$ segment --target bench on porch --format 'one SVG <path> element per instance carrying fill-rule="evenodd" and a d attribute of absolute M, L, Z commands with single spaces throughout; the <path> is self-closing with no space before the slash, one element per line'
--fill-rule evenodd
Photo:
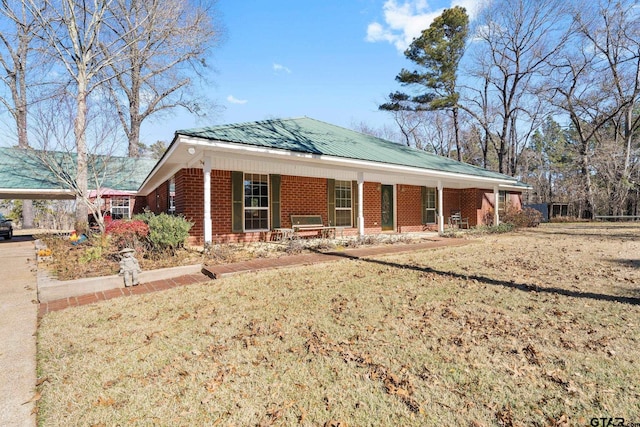
<path fill-rule="evenodd" d="M 309 237 L 313 236 L 318 237 L 327 238 L 331 237 L 335 238 L 336 234 L 336 227 L 332 226 L 325 226 L 320 215 L 291 215 L 291 228 L 276 228 L 273 230 L 279 240 L 284 240 L 301 237 L 301 233 Z M 316 232 L 312 236 L 304 232 Z"/>
<path fill-rule="evenodd" d="M 449 225 L 449 227 L 453 227 L 462 228 L 463 224 L 468 230 L 469 226 L 469 219 L 467 218 L 463 218 L 461 215 L 461 211 L 455 210 L 456 211 L 451 211 L 451 215 L 448 219 Z"/>

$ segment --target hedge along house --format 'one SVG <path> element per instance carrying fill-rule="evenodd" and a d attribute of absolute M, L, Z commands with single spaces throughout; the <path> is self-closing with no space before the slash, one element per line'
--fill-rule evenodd
<path fill-rule="evenodd" d="M 448 217 L 456 211 L 469 220 L 470 226 L 499 221 L 500 212 L 507 203 L 521 208 L 521 192 L 530 188 L 511 177 L 308 118 L 243 123 L 177 131 L 169 148 L 141 185 L 138 197 L 146 197 L 146 205 L 154 212 L 169 211 L 171 188 L 175 189 L 175 212 L 194 222 L 191 232 L 191 243 L 198 244 L 218 242 L 266 240 L 271 238 L 274 229 L 291 227 L 291 215 L 320 215 L 324 225 L 337 227 L 345 235 L 361 235 L 388 232 L 443 231 Z"/>

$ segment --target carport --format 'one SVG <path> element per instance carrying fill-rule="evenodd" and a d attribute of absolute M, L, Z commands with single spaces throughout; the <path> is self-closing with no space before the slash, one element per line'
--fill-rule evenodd
<path fill-rule="evenodd" d="M 13 148 L 0 148 L 0 199 L 23 200 L 76 200 L 76 194 L 74 190 L 76 171 L 76 157 L 75 153 L 55 152 L 46 152 Z M 93 195 L 103 195 L 102 189 L 109 189 L 110 194 L 126 194 L 133 198 L 137 195 L 137 189 L 155 163 L 153 159 L 141 159 L 101 155 L 90 155 L 88 165 L 88 181 L 89 191 L 93 190 Z"/>

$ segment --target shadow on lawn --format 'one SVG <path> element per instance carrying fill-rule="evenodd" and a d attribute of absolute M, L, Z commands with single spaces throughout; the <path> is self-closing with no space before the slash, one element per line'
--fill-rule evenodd
<path fill-rule="evenodd" d="M 343 253 L 337 252 L 324 253 L 317 252 L 323 254 L 342 257 L 348 259 L 373 263 L 396 268 L 412 270 L 422 272 L 433 273 L 441 276 L 467 280 L 473 280 L 490 285 L 516 289 L 525 292 L 533 292 L 555 294 L 570 297 L 596 300 L 601 301 L 616 302 L 633 305 L 640 305 L 640 298 L 610 295 L 588 292 L 573 291 L 565 289 L 552 287 L 541 287 L 533 284 L 519 283 L 512 281 L 499 280 L 481 276 L 473 275 L 468 275 L 451 272 L 437 270 L 432 268 L 391 262 L 368 258 L 363 258 Z"/>
<path fill-rule="evenodd" d="M 640 268 L 640 260 L 634 259 L 616 259 L 612 261 L 614 262 L 627 267 L 638 268 Z"/>
<path fill-rule="evenodd" d="M 572 237 L 579 236 L 596 238 L 600 239 L 619 240 L 625 241 L 637 239 L 640 235 L 640 225 L 628 225 L 622 226 L 608 225 L 603 225 L 588 223 L 588 224 L 570 227 L 564 227 L 560 229 L 552 227 L 546 228 L 538 228 L 534 231 L 537 235 L 560 236 L 568 236 Z M 612 233 L 611 230 L 624 230 L 624 232 Z M 576 230 L 576 232 L 564 231 L 565 230 Z"/>

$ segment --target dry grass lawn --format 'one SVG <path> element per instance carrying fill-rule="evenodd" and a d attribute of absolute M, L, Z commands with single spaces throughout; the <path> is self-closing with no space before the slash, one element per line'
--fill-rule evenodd
<path fill-rule="evenodd" d="M 38 421 L 42 426 L 193 425 L 425 426 L 587 426 L 594 417 L 624 417 L 627 423 L 640 422 L 640 226 L 602 224 L 548 225 L 527 231 L 480 237 L 469 245 L 361 260 L 347 259 L 339 262 L 235 276 L 217 281 L 51 313 L 41 321 L 38 338 L 38 372 L 41 379 Z"/>

